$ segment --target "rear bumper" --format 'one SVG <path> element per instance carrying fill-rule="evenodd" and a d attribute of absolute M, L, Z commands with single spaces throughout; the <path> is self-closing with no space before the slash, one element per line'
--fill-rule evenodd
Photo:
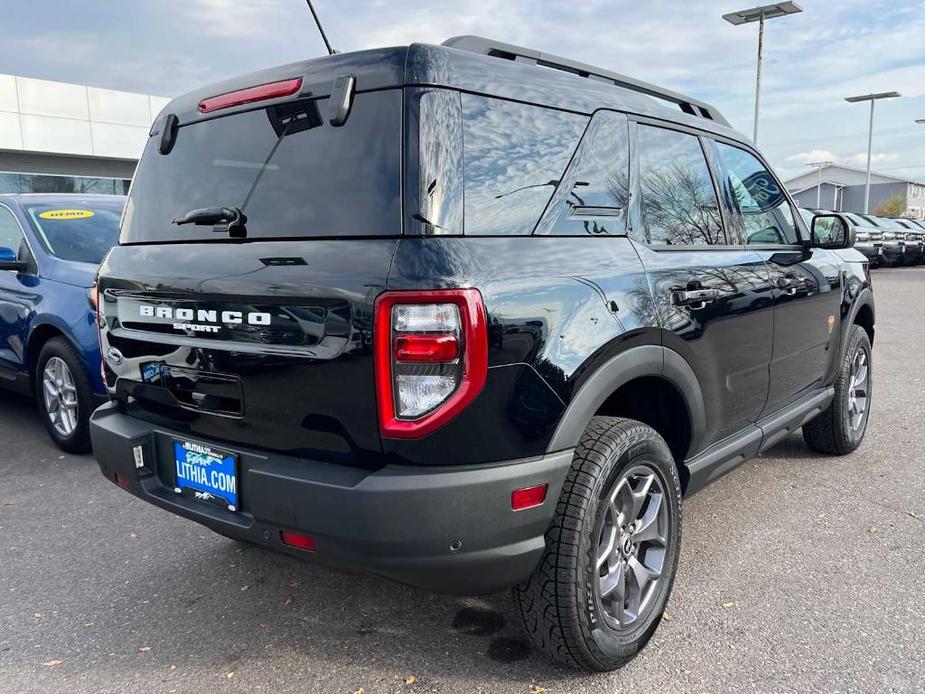
<path fill-rule="evenodd" d="M 531 459 L 479 466 L 431 468 L 389 465 L 375 472 L 304 459 L 235 448 L 225 443 L 218 444 L 239 454 L 239 512 L 235 513 L 174 494 L 171 432 L 121 413 L 114 403 L 99 408 L 90 419 L 93 449 L 102 473 L 112 482 L 117 474 L 128 480 L 128 491 L 143 500 L 232 537 L 258 544 L 297 557 L 342 569 L 373 574 L 443 594 L 481 595 L 510 587 L 530 575 L 544 551 L 544 537 L 572 459 L 571 450 Z M 545 482 L 550 486 L 542 506 L 515 512 L 510 507 L 511 491 Z M 317 543 L 314 553 L 293 549 L 280 542 L 280 531 L 286 529 L 311 535 Z M 132 448 L 141 445 L 145 466 L 136 470 Z M 457 551 L 450 550 L 453 543 L 461 543 Z"/>

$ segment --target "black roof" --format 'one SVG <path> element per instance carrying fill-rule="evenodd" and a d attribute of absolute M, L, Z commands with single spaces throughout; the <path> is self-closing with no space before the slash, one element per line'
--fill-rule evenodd
<path fill-rule="evenodd" d="M 334 79 L 346 75 L 355 75 L 357 92 L 413 85 L 446 87 L 591 115 L 596 109 L 607 108 L 677 122 L 743 141 L 744 136 L 731 128 L 716 108 L 699 100 L 610 71 L 532 50 L 476 37 L 465 36 L 451 39 L 444 45 L 415 44 L 332 55 L 258 71 L 198 89 L 172 100 L 162 111 L 177 114 L 182 124 L 252 108 L 249 104 L 215 114 L 198 113 L 198 103 L 204 98 L 261 84 L 300 76 L 304 79 L 299 96 L 325 97 L 330 95 Z"/>

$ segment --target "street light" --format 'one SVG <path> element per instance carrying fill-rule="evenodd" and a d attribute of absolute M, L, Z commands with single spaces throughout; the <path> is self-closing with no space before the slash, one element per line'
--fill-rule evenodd
<path fill-rule="evenodd" d="M 848 97 L 845 100 L 850 103 L 856 103 L 866 101 L 870 101 L 870 113 L 866 176 L 865 197 L 864 212 L 866 215 L 869 211 L 871 168 L 872 138 L 875 102 L 880 99 L 901 97 L 900 93 L 896 91 L 891 91 Z"/>
<path fill-rule="evenodd" d="M 821 208 L 821 175 L 823 168 L 829 166 L 834 162 L 830 161 L 820 161 L 816 162 L 809 162 L 806 164 L 817 168 L 817 201 L 815 210 Z"/>
<path fill-rule="evenodd" d="M 782 2 L 724 14 L 723 19 L 736 26 L 757 21 L 759 22 L 758 48 L 754 120 L 753 140 L 757 145 L 758 137 L 758 130 L 763 46 L 764 28 L 765 20 L 802 12 L 802 8 L 794 2 Z"/>
<path fill-rule="evenodd" d="M 915 122 L 918 124 L 925 124 L 925 118 L 921 119 L 917 119 Z"/>

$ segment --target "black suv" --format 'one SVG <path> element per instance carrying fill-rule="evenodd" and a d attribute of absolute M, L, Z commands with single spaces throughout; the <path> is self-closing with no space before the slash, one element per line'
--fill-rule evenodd
<path fill-rule="evenodd" d="M 555 660 L 596 671 L 620 667 L 644 645 L 660 621 L 678 564 L 682 499 L 801 427 L 810 448 L 833 455 L 854 451 L 864 436 L 869 411 L 874 310 L 867 265 L 840 215 L 815 216 L 812 233 L 758 151 L 705 103 L 618 74 L 519 47 L 466 36 L 446 42 L 335 55 L 253 74 L 176 98 L 155 121 L 127 202 L 120 242 L 100 268 L 99 305 L 105 379 L 112 399 L 92 416 L 93 445 L 103 474 L 137 497 L 236 539 L 343 569 L 363 571 L 442 593 L 480 594 L 510 587 L 533 645 Z"/>

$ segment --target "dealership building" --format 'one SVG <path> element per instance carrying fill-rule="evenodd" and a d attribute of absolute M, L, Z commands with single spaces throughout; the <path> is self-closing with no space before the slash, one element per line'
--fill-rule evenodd
<path fill-rule="evenodd" d="M 819 208 L 835 211 L 863 212 L 867 174 L 865 170 L 839 164 L 831 163 L 792 179 L 784 183 L 800 207 Z M 925 183 L 877 172 L 871 172 L 869 209 L 872 213 L 878 206 L 895 196 L 901 198 L 905 207 L 904 216 L 922 219 L 925 215 Z"/>
<path fill-rule="evenodd" d="M 163 97 L 0 74 L 0 193 L 27 192 L 125 193 L 155 117 L 169 100 Z"/>

